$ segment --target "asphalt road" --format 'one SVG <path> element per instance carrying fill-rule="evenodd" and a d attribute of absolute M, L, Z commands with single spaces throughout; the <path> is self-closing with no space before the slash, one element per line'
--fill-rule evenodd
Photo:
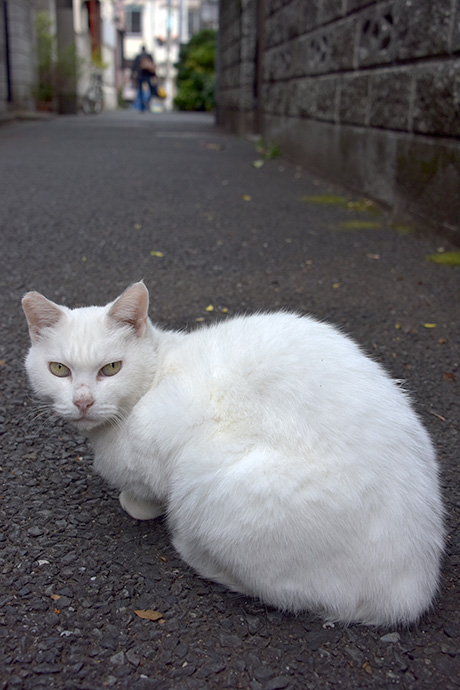
<path fill-rule="evenodd" d="M 426 256 L 454 249 L 444 237 L 423 233 L 314 178 L 310 173 L 276 157 L 255 168 L 256 144 L 217 131 L 209 115 L 156 115 L 123 112 L 91 117 L 64 117 L 45 122 L 14 123 L 0 127 L 0 319 L 0 430 L 2 447 L 0 481 L 0 689 L 99 690 L 103 688 L 179 690 L 213 688 L 254 690 L 348 688 L 458 688 L 460 684 L 459 603 L 459 420 L 460 268 L 428 262 Z M 288 616 L 199 578 L 174 554 L 162 519 L 141 524 L 123 514 L 114 493 L 91 470 L 91 447 L 71 428 L 45 417 L 30 395 L 22 362 L 29 343 L 19 298 L 31 288 L 69 306 L 108 302 L 132 282 L 143 277 L 152 294 L 151 316 L 160 324 L 188 329 L 241 312 L 283 307 L 308 312 L 338 324 L 408 386 L 439 450 L 449 532 L 440 594 L 432 610 L 414 627 L 399 630 L 323 624 L 310 615 Z M 163 614 L 159 621 L 143 620 L 134 612 L 150 608 Z"/>

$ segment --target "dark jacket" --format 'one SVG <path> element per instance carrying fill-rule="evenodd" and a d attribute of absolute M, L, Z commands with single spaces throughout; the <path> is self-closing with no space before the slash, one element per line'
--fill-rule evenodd
<path fill-rule="evenodd" d="M 146 51 L 142 51 L 134 60 L 132 67 L 131 74 L 132 78 L 145 79 L 155 75 L 151 72 L 140 68 L 140 65 L 143 58 L 147 57 L 153 62 L 153 58 L 151 54 L 147 53 Z"/>

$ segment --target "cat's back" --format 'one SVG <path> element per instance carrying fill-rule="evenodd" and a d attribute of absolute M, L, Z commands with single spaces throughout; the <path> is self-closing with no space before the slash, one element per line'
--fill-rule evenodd
<path fill-rule="evenodd" d="M 334 327 L 310 317 L 288 312 L 274 312 L 238 316 L 189 333 L 171 354 L 170 361 L 174 360 L 177 364 L 182 360 L 183 370 L 201 371 L 212 375 L 226 370 L 234 376 L 248 378 L 255 374 L 273 373 L 282 370 L 285 377 L 289 376 L 294 366 L 298 367 L 300 362 L 308 358 L 310 369 L 320 365 L 334 364 L 335 358 L 346 356 L 348 360 L 359 353 L 357 346 L 349 339 L 345 337 Z"/>
<path fill-rule="evenodd" d="M 331 326 L 296 314 L 278 313 L 239 317 L 188 335 L 171 356 L 171 380 L 176 402 L 173 422 L 166 433 L 167 420 L 162 419 L 162 434 L 175 442 L 169 519 L 176 549 L 202 574 L 243 592 L 256 594 L 270 603 L 292 610 L 338 607 L 330 616 L 335 619 L 375 621 L 413 618 L 428 605 L 436 586 L 439 554 L 442 544 L 442 511 L 433 449 L 429 438 L 402 389 L 350 339 Z M 177 445 L 176 419 L 186 420 L 186 434 Z"/>
<path fill-rule="evenodd" d="M 195 410 L 197 418 L 207 418 L 240 435 L 257 430 L 277 443 L 282 438 L 320 438 L 333 426 L 336 432 L 354 433 L 366 417 L 372 420 L 372 414 L 384 405 L 384 416 L 389 415 L 388 426 L 405 412 L 412 413 L 404 396 L 379 365 L 364 355 L 355 343 L 333 326 L 310 317 L 287 312 L 275 312 L 236 317 L 190 333 L 160 358 L 158 380 L 168 379 L 171 388 L 179 389 L 188 401 L 188 409 Z"/>

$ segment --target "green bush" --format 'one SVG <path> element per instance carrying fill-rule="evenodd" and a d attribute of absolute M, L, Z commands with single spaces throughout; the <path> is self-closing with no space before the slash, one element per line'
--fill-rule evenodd
<path fill-rule="evenodd" d="M 175 107 L 180 110 L 211 111 L 215 105 L 215 66 L 216 32 L 211 29 L 203 29 L 192 37 L 188 43 L 181 46 L 179 61 L 176 65 L 178 71 L 177 78 L 178 93 L 174 101 Z"/>
<path fill-rule="evenodd" d="M 38 11 L 36 19 L 37 53 L 38 82 L 33 94 L 37 101 L 53 103 L 55 96 L 69 88 L 70 82 L 70 90 L 74 90 L 81 70 L 82 62 L 78 55 L 75 43 L 71 43 L 58 51 L 56 35 L 52 31 L 52 23 L 49 13 L 45 11 Z"/>
<path fill-rule="evenodd" d="M 35 95 L 37 100 L 50 102 L 54 99 L 56 85 L 55 74 L 56 44 L 55 37 L 51 32 L 51 20 L 48 13 L 44 11 L 38 11 L 36 21 L 37 43 L 38 83 Z"/>

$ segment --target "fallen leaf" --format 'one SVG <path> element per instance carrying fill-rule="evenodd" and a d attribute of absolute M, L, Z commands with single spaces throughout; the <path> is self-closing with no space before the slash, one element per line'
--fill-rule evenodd
<path fill-rule="evenodd" d="M 401 235 L 407 235 L 412 233 L 415 232 L 415 227 L 410 225 L 398 224 L 391 224 L 390 227 Z"/>
<path fill-rule="evenodd" d="M 332 287 L 335 289 L 339 288 L 342 285 L 339 283 L 335 283 L 331 285 L 333 286 Z"/>
<path fill-rule="evenodd" d="M 375 260 L 379 260 L 381 255 L 377 254 L 368 253 L 367 256 L 367 258 Z"/>
<path fill-rule="evenodd" d="M 376 211 L 378 210 L 374 202 L 370 200 L 366 199 L 362 199 L 357 201 L 349 201 L 346 207 L 352 210 L 365 211 L 370 211 L 368 210 Z"/>
<path fill-rule="evenodd" d="M 453 381 L 451 382 L 455 382 L 455 376 L 453 372 L 444 372 L 443 375 L 443 379 Z"/>
<path fill-rule="evenodd" d="M 447 340 L 446 338 L 439 338 L 437 342 L 439 343 L 437 344 L 444 344 L 448 341 Z"/>
<path fill-rule="evenodd" d="M 194 320 L 197 322 L 203 322 L 205 320 L 204 317 L 198 317 Z"/>
<path fill-rule="evenodd" d="M 55 594 L 51 594 L 51 598 L 55 601 L 56 601 L 60 599 L 62 595 Z"/>
<path fill-rule="evenodd" d="M 0 361 L 0 366 L 2 366 L 7 362 L 5 361 L 7 360 L 3 359 L 1 360 Z"/>
<path fill-rule="evenodd" d="M 340 228 L 352 230 L 355 229 L 359 230 L 372 229 L 377 229 L 382 227 L 382 223 L 377 221 L 355 220 L 350 220 L 352 221 L 347 221 L 340 223 Z"/>
<path fill-rule="evenodd" d="M 135 223 L 133 226 L 134 229 L 138 230 L 142 228 L 142 224 L 138 223 Z"/>
<path fill-rule="evenodd" d="M 436 326 L 436 324 L 432 323 L 425 323 L 423 324 L 425 328 L 429 329 L 437 327 Z"/>
<path fill-rule="evenodd" d="M 206 312 L 210 312 L 214 311 L 214 307 L 211 303 L 210 305 L 208 305 L 205 309 Z"/>
<path fill-rule="evenodd" d="M 244 195 L 243 194 L 242 199 L 246 201 L 251 201 L 252 199 L 253 198 L 249 195 Z"/>
<path fill-rule="evenodd" d="M 229 309 L 228 311 L 228 308 L 224 307 L 221 309 L 222 313 L 226 313 L 224 314 L 228 313 Z"/>
<path fill-rule="evenodd" d="M 448 421 L 444 417 L 437 413 L 432 411 L 430 411 L 431 414 L 439 419 L 444 422 Z"/>
<path fill-rule="evenodd" d="M 160 258 L 164 257 L 164 254 L 162 252 L 158 251 L 150 251 L 150 255 L 153 256 Z"/>
<path fill-rule="evenodd" d="M 365 662 L 362 667 L 365 671 L 366 673 L 370 674 L 374 673 L 373 672 L 372 666 L 368 663 L 370 662 Z"/>
<path fill-rule="evenodd" d="M 146 610 L 135 610 L 134 613 L 139 617 L 143 619 L 147 619 L 153 621 L 158 621 L 163 618 L 163 614 L 157 611 L 148 609 Z"/>
<path fill-rule="evenodd" d="M 446 252 L 435 254 L 427 255 L 426 258 L 430 262 L 452 266 L 460 266 L 460 251 L 454 251 L 452 252 Z"/>
<path fill-rule="evenodd" d="M 348 204 L 348 200 L 344 196 L 330 195 L 315 195 L 311 196 L 303 196 L 298 199 L 302 202 L 318 204 L 346 206 Z"/>
<path fill-rule="evenodd" d="M 260 168 L 264 166 L 264 160 L 260 159 L 253 161 L 252 165 L 253 165 L 254 168 Z"/>

